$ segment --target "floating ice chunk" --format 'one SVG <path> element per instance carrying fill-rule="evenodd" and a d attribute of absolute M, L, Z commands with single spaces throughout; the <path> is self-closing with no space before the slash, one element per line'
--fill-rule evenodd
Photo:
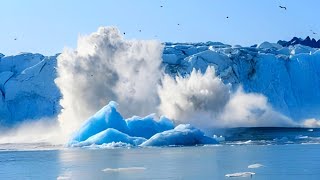
<path fill-rule="evenodd" d="M 117 103 L 113 101 L 111 101 L 111 102 L 100 110 L 94 115 L 86 121 L 82 127 L 76 132 L 71 140 L 70 144 L 87 140 L 90 137 L 96 134 L 109 128 L 113 128 L 125 133 L 128 131 L 127 125 L 125 121 L 121 115 L 117 112 Z"/>
<path fill-rule="evenodd" d="M 169 130 L 174 128 L 174 123 L 170 120 L 165 117 L 161 117 L 159 121 L 155 120 L 155 116 L 152 114 L 143 118 L 135 116 L 126 120 L 123 119 L 123 118 L 117 110 L 117 103 L 112 101 L 100 110 L 94 115 L 86 121 L 74 135 L 69 142 L 69 146 L 89 146 L 93 144 L 97 145 L 106 144 L 114 142 L 121 142 L 136 146 L 139 145 L 147 139 L 144 138 L 149 138 L 156 134 L 164 131 Z"/>
<path fill-rule="evenodd" d="M 109 128 L 97 134 L 92 136 L 86 140 L 82 142 L 78 143 L 76 143 L 72 146 L 89 146 L 93 144 L 98 145 L 99 145 L 116 142 L 120 142 L 129 144 L 137 146 L 144 142 L 147 139 L 140 137 L 134 137 L 128 136 L 128 135 L 117 130 L 112 128 Z"/>
<path fill-rule="evenodd" d="M 68 171 L 66 172 L 65 172 L 57 177 L 57 180 L 71 180 L 72 178 L 72 173 Z"/>
<path fill-rule="evenodd" d="M 308 139 L 310 137 L 308 136 L 299 135 L 294 138 L 296 139 Z"/>
<path fill-rule="evenodd" d="M 248 177 L 256 174 L 253 172 L 237 172 L 239 173 L 227 174 L 224 176 L 229 177 Z"/>
<path fill-rule="evenodd" d="M 174 128 L 174 125 L 172 121 L 163 116 L 161 117 L 159 121 L 153 120 L 155 119 L 154 114 L 152 114 L 143 118 L 135 116 L 126 120 L 129 131 L 128 135 L 132 136 L 148 138 L 148 139 L 157 133 L 172 129 Z"/>
<path fill-rule="evenodd" d="M 257 168 L 264 167 L 264 165 L 256 163 L 257 164 L 252 164 L 247 167 L 251 169 Z"/>
<path fill-rule="evenodd" d="M 190 146 L 200 144 L 217 144 L 218 142 L 214 139 L 204 135 L 204 133 L 200 130 L 191 126 L 190 124 L 181 124 L 171 130 L 165 131 L 161 133 L 158 133 L 153 136 L 148 140 L 141 144 L 141 146 L 165 146 L 176 145 L 180 146 L 181 145 L 186 146 Z"/>
<path fill-rule="evenodd" d="M 59 176 L 58 175 L 57 180 L 71 180 L 72 178 L 68 176 Z"/>
<path fill-rule="evenodd" d="M 146 168 L 144 167 L 128 167 L 126 168 L 108 168 L 101 170 L 104 172 L 108 172 L 112 173 L 117 172 L 140 172 L 146 170 Z"/>

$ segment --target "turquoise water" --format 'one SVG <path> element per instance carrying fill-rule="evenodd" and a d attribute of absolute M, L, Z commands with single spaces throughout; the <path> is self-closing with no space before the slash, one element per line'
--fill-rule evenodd
<path fill-rule="evenodd" d="M 55 150 L 17 151 L 10 150 L 0 151 L 0 179 L 75 179 L 79 180 L 84 179 L 200 179 L 234 179 L 226 177 L 225 174 L 248 171 L 257 173 L 251 177 L 237 178 L 236 179 L 314 179 L 320 179 L 320 144 L 288 144 L 286 145 L 231 145 L 209 146 L 187 147 L 143 148 L 126 148 L 104 149 L 67 149 L 59 148 Z M 257 169 L 247 169 L 248 165 L 259 163 L 265 166 Z M 114 170 L 105 172 L 101 170 L 112 167 Z M 130 168 L 128 169 L 115 169 L 117 168 Z"/>

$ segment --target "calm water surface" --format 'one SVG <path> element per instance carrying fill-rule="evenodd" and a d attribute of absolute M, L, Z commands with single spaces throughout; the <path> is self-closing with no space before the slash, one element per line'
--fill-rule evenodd
<path fill-rule="evenodd" d="M 31 151 L 0 151 L 0 179 L 74 179 L 78 180 L 87 179 L 200 179 L 235 179 L 226 177 L 225 174 L 249 171 L 257 173 L 251 179 L 320 179 L 320 144 L 293 144 L 291 145 L 237 145 L 233 146 L 229 145 L 215 146 L 189 147 L 144 148 L 135 148 L 129 149 L 125 148 L 111 149 L 67 149 L 53 150 Z M 248 169 L 247 166 L 255 163 L 259 163 L 265 166 L 257 169 Z M 116 170 L 105 172 L 101 170 L 111 168 Z M 251 177 L 244 178 L 234 178 L 237 179 L 250 179 Z M 117 170 L 116 168 L 130 168 Z"/>

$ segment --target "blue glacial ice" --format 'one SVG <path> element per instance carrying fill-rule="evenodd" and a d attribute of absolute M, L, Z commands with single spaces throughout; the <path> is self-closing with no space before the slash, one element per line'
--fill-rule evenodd
<path fill-rule="evenodd" d="M 175 127 L 173 122 L 165 117 L 162 117 L 156 121 L 154 113 L 143 118 L 135 116 L 125 120 L 117 110 L 117 102 L 112 101 L 100 110 L 90 118 L 81 126 L 79 130 L 74 133 L 68 145 L 72 147 L 78 147 L 96 145 L 100 145 L 112 143 L 124 143 L 133 146 L 188 146 L 202 144 L 216 144 L 219 142 L 212 138 L 207 136 L 200 130 L 188 124 L 181 124 Z"/>
<path fill-rule="evenodd" d="M 299 120 L 311 118 L 320 118 L 320 86 L 319 75 L 320 59 L 319 41 L 315 44 L 308 38 L 305 40 L 295 38 L 288 42 L 280 41 L 277 43 L 272 43 L 264 42 L 257 46 L 251 47 L 231 46 L 226 44 L 214 42 L 196 43 L 165 43 L 162 58 L 162 66 L 166 73 L 174 77 L 176 74 L 185 75 L 190 74 L 193 68 L 205 72 L 208 66 L 214 66 L 217 74 L 226 84 L 230 82 L 235 89 L 241 84 L 245 92 L 261 93 L 268 98 L 268 102 L 279 112 L 295 120 Z M 37 119 L 47 117 L 56 117 L 59 113 L 61 109 L 59 102 L 62 96 L 54 81 L 57 77 L 56 68 L 59 55 L 48 57 L 39 54 L 23 53 L 15 56 L 5 56 L 0 53 L 0 124 L 10 126 L 28 119 Z"/>
<path fill-rule="evenodd" d="M 140 145 L 143 146 L 168 146 L 172 145 L 183 146 L 191 146 L 199 144 L 216 144 L 219 142 L 214 139 L 210 137 L 204 135 L 204 133 L 200 130 L 194 127 L 193 127 L 189 124 L 181 124 L 171 130 L 165 131 L 161 133 L 158 133 L 153 136 L 149 139 Z"/>
<path fill-rule="evenodd" d="M 170 130 L 174 128 L 174 122 L 170 120 L 163 116 L 161 117 L 159 121 L 155 121 L 154 119 L 155 119 L 154 114 L 153 114 L 142 118 L 141 118 L 137 116 L 131 117 L 133 118 L 126 119 L 127 125 L 127 126 L 129 130 L 128 134 L 131 136 L 143 137 L 148 139 L 154 135 L 154 134 L 168 130 Z"/>
<path fill-rule="evenodd" d="M 106 129 L 90 137 L 86 140 L 75 144 L 77 146 L 89 146 L 95 144 L 95 145 L 99 145 L 111 143 L 116 142 L 120 142 L 136 146 L 139 145 L 145 141 L 146 141 L 146 139 L 142 137 L 132 137 L 115 129 L 111 128 Z"/>
<path fill-rule="evenodd" d="M 0 126 L 12 126 L 27 120 L 43 119 L 48 117 L 56 119 L 60 112 L 65 112 L 74 107 L 78 108 L 75 114 L 81 118 L 66 115 L 67 122 L 74 121 L 81 122 L 107 102 L 114 99 L 120 103 L 129 102 L 125 108 L 131 110 L 127 112 L 122 111 L 122 115 L 142 115 L 157 111 L 159 93 L 156 89 L 161 84 L 162 72 L 173 78 L 177 76 L 188 77 L 194 68 L 204 73 L 208 67 L 214 67 L 216 76 L 221 79 L 224 84 L 230 84 L 232 93 L 242 86 L 245 93 L 255 93 L 265 96 L 268 104 L 276 111 L 298 123 L 308 118 L 308 126 L 313 127 L 320 126 L 317 120 L 320 116 L 320 60 L 319 42 L 309 38 L 304 40 L 296 38 L 288 42 L 282 41 L 275 43 L 264 42 L 259 45 L 249 47 L 233 46 L 217 42 L 191 43 L 159 43 L 139 41 L 132 44 L 122 36 L 118 31 L 109 31 L 116 28 L 99 28 L 99 31 L 88 36 L 88 41 L 79 40 L 79 49 L 72 51 L 66 51 L 61 54 L 49 57 L 38 54 L 24 53 L 13 56 L 6 56 L 0 53 Z M 154 119 L 151 115 L 144 118 L 136 117 L 121 121 L 115 121 L 107 116 L 116 116 L 120 119 L 124 118 L 110 107 L 105 107 L 114 112 L 107 115 L 105 113 L 97 114 L 91 118 L 92 123 L 87 124 L 74 135 L 75 140 L 82 141 L 108 128 L 114 128 L 130 136 L 149 138 L 156 133 L 166 130 L 169 126 L 165 120 L 155 123 L 147 119 Z M 57 87 L 57 72 L 61 72 L 61 64 L 70 64 L 75 63 L 73 69 L 79 70 L 79 74 L 75 74 L 66 67 L 63 84 L 68 88 Z M 123 48 L 126 43 L 130 49 Z M 136 101 L 145 106 L 141 108 Z M 160 112 L 172 118 L 166 112 Z M 80 62 L 85 62 L 82 67 Z M 78 115 L 82 111 L 84 115 Z M 138 128 L 142 131 L 133 130 Z M 75 87 L 76 83 L 81 85 Z M 80 95 L 74 91 L 81 92 Z M 154 105 L 148 107 L 149 103 Z M 147 77 L 152 74 L 152 78 Z M 136 112 L 140 110 L 144 112 Z"/>
<path fill-rule="evenodd" d="M 100 110 L 85 122 L 82 126 L 74 135 L 72 139 L 73 141 L 80 142 L 86 140 L 90 137 L 100 132 L 109 128 L 113 128 L 118 130 L 121 132 L 127 133 L 128 132 L 128 128 L 126 123 L 121 115 L 117 112 L 116 107 L 117 109 L 117 103 L 113 101 L 111 101 L 111 102 Z"/>

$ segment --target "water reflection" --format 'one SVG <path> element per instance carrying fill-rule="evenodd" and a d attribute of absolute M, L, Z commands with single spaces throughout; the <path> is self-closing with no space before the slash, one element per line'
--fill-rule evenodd
<path fill-rule="evenodd" d="M 320 154 L 318 153 L 320 149 L 320 145 L 272 145 L 268 146 L 256 145 L 238 145 L 234 146 L 226 145 L 220 146 L 185 147 L 165 148 L 101 149 L 92 150 L 84 149 L 68 149 L 41 151 L 10 151 L 0 152 L 0 179 L 75 179 L 79 180 L 86 179 L 180 179 L 225 179 L 227 174 L 242 172 L 255 172 L 254 179 L 320 179 Z M 256 163 L 263 164 L 263 167 L 255 169 L 248 169 L 248 166 Z"/>

